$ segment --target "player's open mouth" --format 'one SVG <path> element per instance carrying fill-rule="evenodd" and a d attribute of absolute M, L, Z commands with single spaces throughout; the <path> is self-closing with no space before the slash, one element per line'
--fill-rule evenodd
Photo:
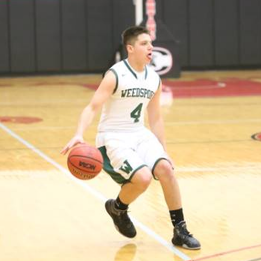
<path fill-rule="evenodd" d="M 148 53 L 147 56 L 149 59 L 152 59 L 152 53 Z"/>

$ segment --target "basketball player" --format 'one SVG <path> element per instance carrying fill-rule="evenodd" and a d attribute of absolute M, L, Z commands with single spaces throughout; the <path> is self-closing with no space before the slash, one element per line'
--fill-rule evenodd
<path fill-rule="evenodd" d="M 129 205 L 137 199 L 147 189 L 153 178 L 157 179 L 161 184 L 166 202 L 174 228 L 173 244 L 188 249 L 200 249 L 200 243 L 188 232 L 184 218 L 179 187 L 173 169 L 172 163 L 166 151 L 163 120 L 160 113 L 160 95 L 162 87 L 160 78 L 153 69 L 146 65 L 152 60 L 152 41 L 148 30 L 140 26 L 135 26 L 127 29 L 122 33 L 123 43 L 128 53 L 128 58 L 117 63 L 108 70 L 87 107 L 82 112 L 75 135 L 60 153 L 64 154 L 76 144 L 84 142 L 83 137 L 84 131 L 90 126 L 96 113 L 103 106 L 96 139 L 96 145 L 102 153 L 104 161 L 104 170 L 118 183 L 122 185 L 117 198 L 108 200 L 105 204 L 106 210 L 111 217 L 117 230 L 126 237 L 132 238 L 136 236 L 136 230 L 127 213 Z M 147 111 L 150 130 L 144 126 L 144 112 Z"/>

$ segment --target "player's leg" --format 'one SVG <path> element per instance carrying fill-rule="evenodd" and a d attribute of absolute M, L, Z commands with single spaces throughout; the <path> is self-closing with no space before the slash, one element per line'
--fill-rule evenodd
<path fill-rule="evenodd" d="M 160 159 L 162 160 L 159 160 L 154 168 L 153 174 L 159 181 L 163 190 L 165 200 L 169 209 L 178 209 L 182 208 L 181 196 L 179 186 L 176 178 L 174 174 L 173 173 L 173 168 L 170 163 L 170 162 L 164 159 Z"/>
<path fill-rule="evenodd" d="M 116 200 L 112 199 L 108 200 L 105 204 L 105 207 L 108 213 L 111 217 L 117 230 L 123 235 L 131 238 L 136 236 L 136 230 L 134 226 L 127 213 L 130 204 L 140 195 L 147 189 L 151 181 L 152 177 L 150 170 L 146 167 L 142 167 L 142 168 L 135 172 L 130 181 L 122 186 L 119 194 Z"/>
<path fill-rule="evenodd" d="M 186 226 L 184 219 L 181 198 L 178 182 L 174 174 L 173 167 L 170 161 L 168 156 L 164 150 L 162 146 L 156 138 L 150 131 L 146 130 L 143 135 L 139 135 L 142 137 L 143 141 L 139 142 L 138 153 L 139 155 L 149 167 L 152 171 L 153 176 L 158 179 L 162 187 L 164 195 L 169 211 L 172 223 L 174 227 L 174 236 L 172 240 L 173 244 L 185 247 L 191 249 L 200 249 L 200 243 L 187 231 Z"/>
<path fill-rule="evenodd" d="M 192 236 L 192 235 L 187 229 L 186 223 L 184 219 L 179 186 L 172 167 L 169 161 L 163 159 L 159 160 L 154 168 L 154 172 L 153 173 L 160 183 L 162 187 L 164 195 L 169 211 L 172 223 L 174 227 L 174 235 L 172 239 L 172 242 L 174 245 L 181 246 L 187 249 L 200 249 L 200 244 L 198 240 Z"/>
<path fill-rule="evenodd" d="M 117 198 L 108 200 L 105 205 L 107 211 L 113 220 L 115 226 L 120 233 L 128 237 L 134 237 L 136 234 L 136 230 L 127 213 L 128 207 L 136 198 L 146 190 L 150 183 L 152 178 L 152 174 L 148 167 L 144 163 L 137 154 L 131 145 L 135 144 L 135 139 L 131 140 L 131 134 L 118 134 L 116 135 L 100 135 L 102 142 L 96 144 L 100 145 L 104 145 L 99 148 L 103 156 L 104 162 L 104 170 L 118 183 L 122 185 L 122 186 Z"/>
<path fill-rule="evenodd" d="M 136 198 L 144 192 L 145 192 L 149 185 L 152 179 L 152 174 L 148 167 L 142 167 L 141 169 L 136 172 L 135 173 L 130 181 L 122 186 L 119 195 L 120 200 L 125 204 L 128 205 L 132 203 Z"/>

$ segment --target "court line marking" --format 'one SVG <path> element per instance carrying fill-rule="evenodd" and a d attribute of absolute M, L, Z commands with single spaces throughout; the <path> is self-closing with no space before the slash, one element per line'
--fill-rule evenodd
<path fill-rule="evenodd" d="M 256 245 L 245 247 L 240 248 L 227 251 L 214 254 L 203 257 L 198 258 L 190 260 L 193 261 L 197 261 L 209 259 L 220 256 L 226 255 L 231 253 L 238 252 L 250 249 L 261 247 L 261 244 L 257 244 L 259 245 Z M 257 260 L 259 260 L 258 258 Z M 249 261 L 251 261 L 250 259 Z"/>
<path fill-rule="evenodd" d="M 63 173 L 65 174 L 72 180 L 76 183 L 81 186 L 85 189 L 91 194 L 102 201 L 104 204 L 107 199 L 104 195 L 94 189 L 87 184 L 81 181 L 70 174 L 69 171 L 52 159 L 45 154 L 34 146 L 22 138 L 10 129 L 1 123 L 0 124 L 0 128 L 1 128 L 14 138 L 16 139 L 44 159 Z M 131 216 L 133 223 L 147 234 L 165 247 L 173 253 L 178 256 L 183 260 L 188 261 L 192 259 L 186 255 L 182 252 L 180 251 L 171 244 L 157 234 L 152 230 Z"/>

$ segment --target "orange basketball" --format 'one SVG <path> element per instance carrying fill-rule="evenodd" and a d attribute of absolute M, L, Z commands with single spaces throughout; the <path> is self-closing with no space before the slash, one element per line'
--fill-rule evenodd
<path fill-rule="evenodd" d="M 98 175 L 101 171 L 103 166 L 103 160 L 101 152 L 96 148 L 92 146 L 86 144 L 82 144 L 75 147 L 73 147 L 68 156 L 67 160 L 67 164 L 70 171 L 74 176 L 80 179 L 84 180 L 88 180 L 93 178 Z"/>

